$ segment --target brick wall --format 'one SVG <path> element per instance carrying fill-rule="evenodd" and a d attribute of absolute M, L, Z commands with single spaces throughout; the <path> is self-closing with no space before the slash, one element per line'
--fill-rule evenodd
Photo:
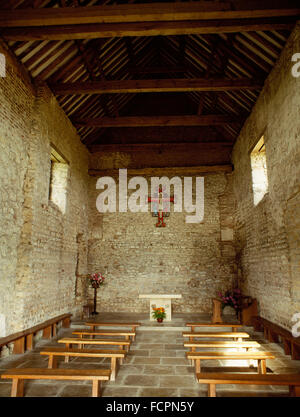
<path fill-rule="evenodd" d="M 75 129 L 58 105 L 51 92 L 44 86 L 36 86 L 36 95 L 28 86 L 12 62 L 8 60 L 7 76 L 0 79 L 0 144 L 1 148 L 0 157 L 1 228 L 0 235 L 0 313 L 2 336 L 24 329 L 60 314 L 67 312 L 78 313 L 85 299 L 84 287 L 81 282 L 87 271 L 87 257 L 88 151 L 81 143 Z M 65 214 L 49 199 L 50 167 L 50 142 L 61 152 L 69 163 L 66 193 L 67 201 Z"/>
<path fill-rule="evenodd" d="M 300 52 L 300 34 L 299 23 L 291 36 L 276 65 L 266 81 L 264 88 L 250 116 L 244 126 L 234 148 L 232 158 L 234 166 L 234 190 L 237 203 L 235 220 L 236 224 L 236 245 L 240 279 L 245 292 L 258 299 L 260 315 L 289 329 L 292 327 L 291 316 L 300 310 L 299 284 L 300 280 L 300 245 L 299 206 L 300 176 L 300 136 L 299 131 L 300 97 L 299 78 L 294 78 L 291 73 L 292 63 L 291 58 L 294 53 Z M 268 180 L 269 185 L 268 192 L 255 207 L 253 200 L 250 157 L 249 153 L 263 133 L 265 139 Z"/>
<path fill-rule="evenodd" d="M 89 244 L 88 267 L 90 272 L 100 272 L 106 277 L 106 285 L 98 289 L 98 311 L 148 312 L 149 301 L 137 298 L 139 294 L 158 293 L 182 294 L 182 299 L 174 300 L 174 312 L 211 312 L 211 297 L 215 296 L 218 290 L 230 287 L 235 278 L 235 253 L 233 241 L 233 200 L 231 175 L 221 174 L 211 174 L 204 177 L 205 190 L 204 221 L 199 224 L 189 224 L 185 222 L 186 212 L 175 213 L 171 206 L 171 214 L 166 220 L 167 225 L 164 229 L 155 227 L 157 219 L 151 215 L 149 207 L 149 213 L 98 213 L 96 206 L 96 199 L 100 192 L 96 187 L 96 178 L 91 178 L 90 189 Z M 92 300 L 93 293 L 91 289 L 89 295 Z M 186 176 L 191 176 L 187 168 Z M 194 186 L 196 181 L 194 175 L 193 182 Z M 157 176 L 161 176 L 157 170 Z"/>

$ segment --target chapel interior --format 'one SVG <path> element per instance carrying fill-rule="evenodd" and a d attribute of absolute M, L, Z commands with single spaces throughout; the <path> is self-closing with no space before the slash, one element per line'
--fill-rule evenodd
<path fill-rule="evenodd" d="M 0 397 L 20 396 L 35 397 L 188 397 L 225 396 L 279 397 L 300 396 L 300 3 L 294 0 L 159 0 L 0 0 Z M 168 189 L 158 187 L 155 195 L 150 192 L 153 177 L 174 179 L 182 185 L 182 210 L 177 210 L 178 195 L 174 198 L 175 184 Z M 129 210 L 137 177 L 150 187 L 141 211 Z M 203 217 L 187 221 L 194 213 L 187 205 L 189 184 L 192 210 L 202 195 Z M 239 307 L 221 297 L 238 290 Z M 165 308 L 166 316 L 161 324 L 153 316 L 154 308 Z M 92 284 L 91 275 L 99 273 L 104 285 Z M 99 186 L 100 178 L 108 178 L 113 188 Z M 99 201 L 107 208 L 110 200 L 114 209 L 101 211 Z M 168 200 L 169 209 L 164 212 L 162 199 Z M 125 185 L 127 201 L 119 191 Z M 116 193 L 98 198 L 109 189 Z"/>

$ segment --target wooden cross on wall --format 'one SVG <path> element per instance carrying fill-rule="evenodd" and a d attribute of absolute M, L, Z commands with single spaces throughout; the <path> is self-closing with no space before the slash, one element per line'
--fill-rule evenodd
<path fill-rule="evenodd" d="M 164 219 L 165 217 L 169 217 L 170 213 L 168 212 L 166 207 L 164 207 L 164 202 L 170 202 L 174 203 L 174 196 L 169 196 L 163 191 L 162 187 L 159 187 L 158 193 L 156 192 L 153 197 L 151 196 L 148 197 L 148 203 L 154 203 L 152 207 L 153 207 L 152 216 L 154 217 L 158 217 L 158 220 L 156 224 L 156 227 L 166 227 L 166 222 L 165 224 Z"/>

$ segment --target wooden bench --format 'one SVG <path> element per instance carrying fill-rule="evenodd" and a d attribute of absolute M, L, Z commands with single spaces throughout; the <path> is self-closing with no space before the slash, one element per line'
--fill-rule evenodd
<path fill-rule="evenodd" d="M 101 381 L 108 381 L 110 378 L 111 370 L 109 369 L 102 370 L 88 369 L 60 369 L 28 368 L 19 368 L 15 369 L 9 369 L 2 373 L 1 377 L 4 379 L 12 379 L 12 384 L 11 397 L 24 397 L 24 379 L 31 379 L 68 380 L 81 380 L 83 381 L 88 380 L 92 381 L 92 397 L 96 397 L 101 396 Z"/>
<path fill-rule="evenodd" d="M 135 332 L 129 331 L 106 330 L 101 331 L 81 330 L 76 330 L 72 332 L 72 334 L 79 335 L 80 338 L 84 338 L 84 336 L 91 336 L 91 338 L 94 336 L 124 336 L 126 340 L 130 340 L 131 337 L 133 342 L 135 338 Z"/>
<path fill-rule="evenodd" d="M 197 373 L 196 376 L 198 383 L 208 384 L 208 397 L 216 397 L 216 384 L 235 384 L 258 385 L 270 385 L 289 386 L 291 396 L 300 397 L 300 374 L 247 374 L 213 373 Z"/>
<path fill-rule="evenodd" d="M 80 348 L 85 345 L 113 345 L 117 346 L 121 349 L 125 348 L 126 351 L 129 351 L 130 346 L 131 342 L 130 341 L 114 339 L 91 339 L 69 338 L 64 338 L 59 340 L 58 339 L 58 343 L 64 343 L 66 346 L 66 348 L 71 348 L 73 344 L 77 344 Z"/>
<path fill-rule="evenodd" d="M 188 337 L 191 342 L 196 338 L 232 338 L 237 341 L 242 341 L 243 338 L 247 338 L 250 337 L 248 333 L 242 332 L 183 332 L 182 335 L 184 337 Z"/>
<path fill-rule="evenodd" d="M 66 328 L 70 327 L 70 319 L 72 314 L 68 313 L 53 318 L 28 329 L 18 332 L 2 338 L 0 338 L 0 351 L 3 346 L 8 346 L 9 343 L 14 342 L 14 346 L 13 351 L 14 354 L 20 354 L 25 353 L 26 350 L 33 350 L 33 340 L 34 336 L 38 331 L 43 330 L 43 338 L 47 338 L 49 339 L 56 335 L 57 331 L 56 327 L 61 321 L 62 327 Z"/>
<path fill-rule="evenodd" d="M 198 342 L 186 342 L 184 343 L 184 347 L 192 348 L 191 349 L 191 351 L 196 351 L 196 348 L 237 348 L 246 349 L 247 352 L 249 348 L 259 348 L 260 346 L 259 342 L 253 341 L 240 342 L 232 341 L 200 341 Z"/>
<path fill-rule="evenodd" d="M 99 323 L 93 322 L 86 322 L 85 325 L 91 327 L 92 332 L 93 331 L 96 330 L 96 327 L 104 327 L 108 326 L 113 327 L 131 327 L 133 332 L 136 332 L 136 327 L 140 326 L 141 324 L 137 322 L 122 323 L 118 322 L 97 322 Z"/>
<path fill-rule="evenodd" d="M 291 355 L 292 359 L 300 359 L 300 337 L 295 338 L 290 331 L 287 330 L 278 325 L 273 323 L 268 320 L 258 316 L 252 317 L 252 324 L 256 331 L 263 331 L 265 339 L 272 343 L 279 343 L 279 338 L 282 340 L 284 351 L 286 355 Z"/>
<path fill-rule="evenodd" d="M 227 352 L 229 353 L 221 352 L 199 352 L 186 352 L 186 357 L 191 360 L 195 362 L 195 367 L 196 373 L 200 373 L 200 360 L 210 360 L 214 359 L 219 360 L 258 360 L 258 373 L 265 374 L 266 372 L 266 359 L 273 359 L 276 357 L 272 353 L 266 352 L 245 352 L 241 353 L 237 352 Z"/>
<path fill-rule="evenodd" d="M 238 331 L 236 330 L 244 326 L 242 324 L 226 323 L 228 324 L 224 323 L 220 324 L 221 323 L 186 323 L 186 327 L 191 327 L 191 332 L 194 332 L 194 329 L 197 327 L 223 327 L 227 328 L 227 327 L 232 329 L 232 332 Z"/>
<path fill-rule="evenodd" d="M 45 355 L 49 356 L 48 363 L 48 369 L 53 369 L 57 368 L 57 356 L 65 356 L 65 362 L 68 362 L 70 357 L 82 357 L 111 358 L 111 380 L 115 381 L 116 374 L 117 368 L 117 359 L 119 359 L 121 364 L 127 352 L 124 350 L 111 350 L 89 349 L 55 348 L 45 348 L 40 351 L 40 355 Z"/>

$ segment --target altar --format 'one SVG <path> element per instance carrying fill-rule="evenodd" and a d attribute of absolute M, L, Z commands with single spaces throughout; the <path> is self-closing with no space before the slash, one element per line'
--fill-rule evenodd
<path fill-rule="evenodd" d="M 165 309 L 166 317 L 163 321 L 171 321 L 172 319 L 172 308 L 171 303 L 172 299 L 177 299 L 182 298 L 182 295 L 178 294 L 166 295 L 168 294 L 141 294 L 140 293 L 139 298 L 144 299 L 149 299 L 150 301 L 150 318 L 151 322 L 157 320 L 153 318 L 152 315 L 153 308 L 157 308 L 162 307 Z"/>

